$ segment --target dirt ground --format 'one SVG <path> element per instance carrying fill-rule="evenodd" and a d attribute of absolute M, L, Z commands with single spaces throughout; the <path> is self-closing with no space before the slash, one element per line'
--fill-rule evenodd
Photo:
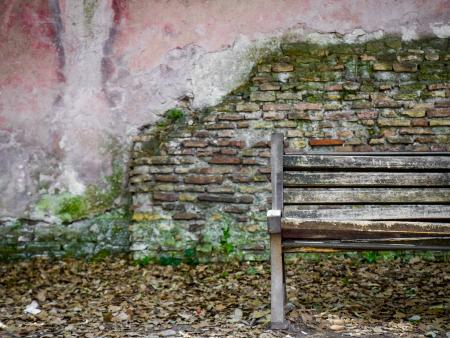
<path fill-rule="evenodd" d="M 262 337 L 338 337 L 353 336 L 362 337 L 394 337 L 403 336 L 450 337 L 450 267 L 448 255 L 431 255 L 414 256 L 410 254 L 378 256 L 342 255 L 299 255 L 290 260 L 287 271 L 290 328 L 284 331 L 268 331 L 270 312 L 269 288 L 270 284 L 270 266 L 266 263 L 233 263 L 175 267 L 150 265 L 140 266 L 124 259 L 116 258 L 98 262 L 37 260 L 17 263 L 3 263 L 0 267 L 0 337 Z"/>

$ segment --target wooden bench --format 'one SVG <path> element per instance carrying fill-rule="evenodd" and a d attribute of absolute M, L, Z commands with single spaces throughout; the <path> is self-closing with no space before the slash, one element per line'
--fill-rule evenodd
<path fill-rule="evenodd" d="M 270 235 L 271 255 L 271 322 L 274 329 L 286 327 L 285 314 L 286 292 L 284 270 L 284 252 L 306 252 L 312 249 L 325 251 L 348 250 L 450 250 L 450 153 L 316 153 L 312 154 L 284 153 L 283 134 L 272 134 L 271 148 L 272 210 L 268 211 L 268 231 Z"/>

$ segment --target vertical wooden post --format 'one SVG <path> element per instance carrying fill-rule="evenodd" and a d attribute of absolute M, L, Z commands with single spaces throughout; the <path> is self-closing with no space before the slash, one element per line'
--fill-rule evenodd
<path fill-rule="evenodd" d="M 283 260 L 282 243 L 281 230 L 277 233 L 270 233 L 271 265 L 271 325 L 272 329 L 282 329 L 286 327 L 284 307 L 285 305 L 285 293 Z M 276 133 L 271 135 L 271 170 L 272 192 L 272 210 L 283 210 L 283 150 L 283 141 L 284 135 L 280 133 Z"/>

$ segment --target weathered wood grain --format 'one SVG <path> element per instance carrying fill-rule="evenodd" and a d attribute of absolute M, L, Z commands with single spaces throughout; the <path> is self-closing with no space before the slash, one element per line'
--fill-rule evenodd
<path fill-rule="evenodd" d="M 432 222 L 417 222 L 395 221 L 349 221 L 305 220 L 294 218 L 282 218 L 282 229 L 286 230 L 323 231 L 352 231 L 369 232 L 398 233 L 446 235 L 450 235 L 450 223 Z"/>
<path fill-rule="evenodd" d="M 329 250 L 337 251 L 360 250 L 450 250 L 450 240 L 445 238 L 443 239 L 426 240 L 420 241 L 413 240 L 409 243 L 400 242 L 396 243 L 391 241 L 383 243 L 368 241 L 364 243 L 358 242 L 328 241 L 315 241 L 293 240 L 288 240 L 283 243 L 283 251 L 288 253 L 303 252 L 329 252 Z"/>
<path fill-rule="evenodd" d="M 330 188 L 326 189 L 322 188 L 287 188 L 284 192 L 284 200 L 285 204 L 325 204 L 329 203 L 333 204 L 350 203 L 401 203 L 405 204 L 410 203 L 450 203 L 450 188 Z"/>
<path fill-rule="evenodd" d="M 290 187 L 297 186 L 326 186 L 330 185 L 335 186 L 424 186 L 450 186 L 450 173 L 429 173 L 425 172 L 419 173 L 381 172 L 285 172 L 283 179 L 284 186 Z"/>
<path fill-rule="evenodd" d="M 283 156 L 283 166 L 288 169 L 318 169 L 337 168 L 341 170 L 348 169 L 368 169 L 405 170 L 443 170 L 450 171 L 450 152 L 448 156 L 425 156 L 380 156 L 382 155 L 365 156 L 349 155 L 345 156 L 335 155 L 337 156 L 327 155 L 287 155 Z"/>
<path fill-rule="evenodd" d="M 436 205 L 417 204 L 415 205 L 319 205 L 287 205 L 284 209 L 284 216 L 290 218 L 298 218 L 308 220 L 409 220 L 418 220 L 422 219 L 431 220 L 445 220 L 450 221 L 450 205 L 434 204 Z"/>

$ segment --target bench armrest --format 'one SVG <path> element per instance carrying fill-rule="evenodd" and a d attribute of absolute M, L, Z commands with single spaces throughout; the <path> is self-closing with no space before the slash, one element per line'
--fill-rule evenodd
<path fill-rule="evenodd" d="M 281 217 L 282 213 L 281 210 L 268 210 L 267 215 L 268 228 L 268 232 L 272 234 L 281 233 Z"/>

